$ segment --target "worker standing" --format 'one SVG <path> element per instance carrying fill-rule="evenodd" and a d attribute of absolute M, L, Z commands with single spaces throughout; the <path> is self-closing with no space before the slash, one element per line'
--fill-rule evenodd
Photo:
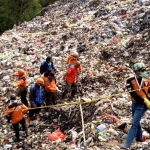
<path fill-rule="evenodd" d="M 51 71 L 47 71 L 43 73 L 40 77 L 41 78 L 44 80 L 44 84 L 45 82 L 46 81 L 48 76 L 50 72 Z"/>
<path fill-rule="evenodd" d="M 79 53 L 77 52 L 73 52 L 73 54 L 69 56 L 68 55 L 67 62 L 68 68 L 71 67 L 71 68 L 75 66 L 75 65 L 78 61 L 79 57 Z M 80 65 L 78 69 L 78 72 L 82 72 L 82 66 Z"/>
<path fill-rule="evenodd" d="M 45 60 L 41 63 L 40 70 L 40 74 L 42 74 L 48 71 L 50 71 L 54 73 L 55 73 L 56 70 L 53 63 L 52 58 L 53 57 L 49 56 L 45 59 L 47 60 Z"/>
<path fill-rule="evenodd" d="M 66 83 L 64 92 L 62 94 L 62 99 L 67 95 L 65 94 L 70 93 L 71 94 L 70 98 L 73 98 L 75 96 L 77 89 L 76 81 L 77 79 L 77 75 L 80 65 L 81 64 L 77 62 L 74 66 L 75 67 L 69 67 L 66 74 L 64 75 L 64 79 Z"/>
<path fill-rule="evenodd" d="M 17 88 L 18 96 L 20 96 L 21 100 L 21 101 L 24 105 L 28 106 L 28 102 L 26 96 L 27 98 L 27 84 L 26 77 L 26 73 L 23 69 L 19 69 L 18 72 L 18 73 L 13 74 L 13 76 L 17 76 L 18 78 L 18 82 L 13 85 L 14 88 Z"/>
<path fill-rule="evenodd" d="M 30 117 L 26 118 L 26 125 L 28 126 L 30 122 L 30 118 L 35 114 L 36 121 L 37 119 L 39 122 L 40 118 L 39 116 L 40 108 L 36 108 L 36 107 L 40 107 L 42 105 L 43 99 L 43 87 L 42 87 L 44 84 L 44 80 L 42 78 L 38 78 L 36 81 L 36 83 L 32 84 L 30 88 L 30 92 L 29 95 L 31 108 L 35 108 L 37 109 L 33 109 L 29 110 L 29 116 Z"/>
<path fill-rule="evenodd" d="M 27 111 L 28 110 L 28 106 L 27 108 L 24 104 L 20 103 L 17 102 L 16 97 L 15 95 L 11 95 L 10 98 L 10 99 L 12 102 L 12 104 L 8 106 L 5 112 L 5 116 L 6 116 L 9 122 L 10 122 L 10 119 L 13 126 L 14 132 L 15 130 L 16 141 L 20 141 L 21 139 L 19 137 L 19 124 L 21 124 L 24 131 L 25 131 L 27 137 L 27 135 L 28 135 L 26 126 L 25 122 L 24 115 Z"/>
<path fill-rule="evenodd" d="M 140 121 L 142 117 L 145 113 L 150 107 L 150 96 L 149 98 L 150 90 L 150 80 L 144 77 L 146 77 L 145 65 L 142 63 L 137 63 L 133 65 L 133 70 L 135 74 L 135 76 L 127 80 L 126 85 L 128 91 L 132 91 L 130 92 L 132 103 L 132 122 L 131 127 L 129 131 L 126 139 L 124 143 L 120 145 L 120 147 L 125 149 L 130 148 L 130 146 L 134 139 L 136 139 L 137 142 L 141 142 L 143 141 L 142 136 L 142 128 L 140 122 Z"/>
<path fill-rule="evenodd" d="M 46 91 L 45 95 L 46 103 L 47 107 L 49 105 L 55 105 L 56 103 L 57 98 L 57 94 L 56 93 L 58 89 L 56 85 L 56 81 L 55 77 L 53 73 L 49 73 L 46 81 L 45 82 L 45 93 Z"/>

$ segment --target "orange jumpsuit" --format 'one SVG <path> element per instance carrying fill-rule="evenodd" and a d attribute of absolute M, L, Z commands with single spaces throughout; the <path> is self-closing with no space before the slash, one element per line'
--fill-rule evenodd
<path fill-rule="evenodd" d="M 45 95 L 46 101 L 46 105 L 51 105 L 49 104 L 53 105 L 56 104 L 57 97 L 56 96 L 56 89 L 57 91 L 56 86 L 56 82 L 53 78 L 53 80 L 51 80 L 47 78 L 47 81 L 46 79 L 44 86 L 45 84 L 45 91 L 46 91 Z"/>
<path fill-rule="evenodd" d="M 25 113 L 26 113 L 28 109 L 29 108 L 24 105 L 24 104 L 20 104 L 20 105 L 9 107 L 6 109 L 5 116 L 9 116 L 10 113 L 11 115 L 12 124 L 18 123 L 19 121 L 23 119 L 24 112 Z"/>
<path fill-rule="evenodd" d="M 74 56 L 70 55 L 67 59 L 67 64 L 71 65 L 75 65 L 77 62 L 77 60 L 72 57 Z M 82 71 L 82 66 L 80 65 L 78 69 L 81 73 Z"/>
<path fill-rule="evenodd" d="M 19 81 L 12 86 L 16 88 L 18 87 L 18 91 L 19 89 L 18 94 L 20 95 L 21 101 L 24 105 L 28 106 L 27 97 L 26 99 L 27 93 L 27 87 L 26 74 L 24 74 L 24 75 L 20 77 L 19 75 L 18 80 Z M 18 76 L 18 74 L 14 74 L 14 76 Z"/>

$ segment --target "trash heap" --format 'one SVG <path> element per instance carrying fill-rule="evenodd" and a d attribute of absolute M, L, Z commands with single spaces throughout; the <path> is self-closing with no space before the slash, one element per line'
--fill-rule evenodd
<path fill-rule="evenodd" d="M 150 75 L 150 10 L 150 0 L 144 0 L 135 1 L 129 0 L 119 0 L 115 1 L 109 0 L 87 0 L 82 3 L 75 0 L 67 0 L 67 2 L 62 0 L 55 3 L 44 8 L 40 15 L 28 22 L 24 22 L 18 26 L 14 25 L 13 29 L 6 31 L 0 38 L 0 99 L 0 106 L 1 110 L 0 119 L 1 124 L 0 131 L 0 149 L 16 149 L 31 150 L 35 149 L 48 150 L 52 149 L 59 150 L 65 149 L 69 150 L 73 149 L 78 150 L 84 149 L 93 150 L 105 150 L 107 149 L 116 150 L 120 149 L 118 145 L 125 139 L 131 123 L 131 113 L 130 109 L 131 103 L 129 95 L 125 90 L 125 80 L 133 75 L 131 67 L 136 61 L 144 62 L 147 66 L 148 78 Z M 40 63 L 49 55 L 53 56 L 54 63 L 57 69 L 56 78 L 58 86 L 61 90 L 64 86 L 63 76 L 66 70 L 66 58 L 74 51 L 80 52 L 80 61 L 83 67 L 83 71 L 79 76 L 78 85 L 80 89 L 73 102 L 78 102 L 79 98 L 81 99 L 84 120 L 85 136 L 86 148 L 84 145 L 84 141 L 82 128 L 81 115 L 79 104 L 76 105 L 72 104 L 68 105 L 64 102 L 73 103 L 68 99 L 61 101 L 59 97 L 57 103 L 65 104 L 62 106 L 56 106 L 51 109 L 51 115 L 44 109 L 41 110 L 41 122 L 32 122 L 28 129 L 30 135 L 24 140 L 19 143 L 14 143 L 13 138 L 14 134 L 11 125 L 8 124 L 4 116 L 5 109 L 10 102 L 8 98 L 11 92 L 9 89 L 16 80 L 11 76 L 18 68 L 22 68 L 27 71 L 28 79 L 28 88 L 40 75 L 39 71 Z M 144 134 L 147 139 L 144 143 L 132 143 L 132 149 L 148 149 L 150 145 L 149 134 L 149 119 L 150 113 L 148 110 L 142 120 Z M 24 137 L 24 132 L 19 133 Z M 60 134 L 52 134 L 55 131 Z"/>

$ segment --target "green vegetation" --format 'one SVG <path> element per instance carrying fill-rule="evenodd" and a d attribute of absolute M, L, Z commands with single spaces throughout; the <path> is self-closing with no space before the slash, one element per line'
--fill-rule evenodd
<path fill-rule="evenodd" d="M 0 34 L 1 34 L 5 31 L 12 28 L 14 24 L 18 25 L 20 23 L 24 21 L 28 21 L 32 19 L 38 14 L 41 12 L 42 8 L 47 6 L 51 3 L 55 2 L 57 0 L 0 0 Z"/>

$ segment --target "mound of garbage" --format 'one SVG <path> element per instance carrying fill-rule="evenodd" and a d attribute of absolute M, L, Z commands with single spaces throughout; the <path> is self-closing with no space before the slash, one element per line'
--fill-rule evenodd
<path fill-rule="evenodd" d="M 0 149 L 27 150 L 39 149 L 44 150 L 80 150 L 84 149 L 93 150 L 120 150 L 119 144 L 125 140 L 129 128 L 131 124 L 131 102 L 129 93 L 125 89 L 125 85 L 126 79 L 134 75 L 132 69 L 132 65 L 136 62 L 142 62 L 146 64 L 147 68 L 147 77 L 150 76 L 150 0 L 118 0 L 114 1 L 110 0 L 69 0 L 65 1 L 61 0 L 44 8 L 40 15 L 28 22 L 24 22 L 18 26 L 14 25 L 13 29 L 7 31 L 0 36 L 0 110 L 1 108 L 0 117 L 1 126 L 0 129 Z M 27 73 L 28 89 L 40 75 L 39 67 L 41 63 L 47 56 L 51 55 L 56 68 L 57 68 L 56 77 L 58 88 L 63 89 L 65 83 L 62 77 L 66 71 L 66 58 L 76 50 L 80 55 L 80 63 L 82 64 L 83 70 L 79 76 L 78 83 L 79 90 L 75 97 L 72 101 L 66 98 L 63 102 L 60 98 L 61 93 L 58 93 L 57 105 L 50 109 L 50 113 L 47 112 L 44 105 L 40 113 L 41 121 L 31 121 L 30 125 L 28 128 L 29 133 L 28 137 L 20 142 L 16 143 L 13 140 L 14 133 L 10 124 L 8 124 L 4 115 L 5 110 L 10 102 L 9 97 L 11 93 L 10 88 L 17 80 L 11 76 L 20 68 L 24 69 Z M 144 133 L 143 133 L 147 140 L 142 143 L 133 142 L 132 149 L 149 149 L 150 143 L 150 138 L 149 134 L 150 130 L 149 119 L 150 113 L 148 110 L 141 121 Z M 24 132 L 20 130 L 20 135 L 24 138 Z"/>

